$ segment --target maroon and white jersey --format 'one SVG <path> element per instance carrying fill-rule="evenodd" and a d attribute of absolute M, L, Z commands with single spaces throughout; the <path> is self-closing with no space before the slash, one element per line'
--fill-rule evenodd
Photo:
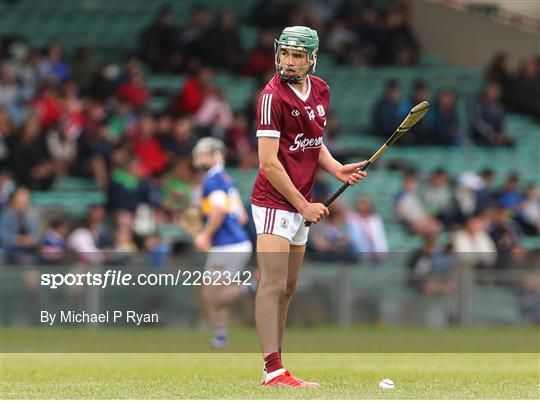
<path fill-rule="evenodd" d="M 269 82 L 261 93 L 257 107 L 257 137 L 272 137 L 279 138 L 279 146 L 278 157 L 295 186 L 306 199 L 311 203 L 314 178 L 318 164 L 320 149 L 323 142 L 323 132 L 326 124 L 330 95 L 329 86 L 321 79 L 314 76 L 308 75 L 307 79 L 308 89 L 304 96 L 289 84 L 282 81 L 277 73 Z M 275 189 L 260 169 L 255 183 L 252 195 L 252 204 L 259 206 L 297 212 L 295 208 Z"/>

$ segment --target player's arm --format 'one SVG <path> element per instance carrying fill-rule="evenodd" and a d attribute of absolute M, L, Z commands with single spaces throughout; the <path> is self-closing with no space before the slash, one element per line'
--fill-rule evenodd
<path fill-rule="evenodd" d="M 343 166 L 343 165 L 333 157 L 326 146 L 323 143 L 321 146 L 318 163 L 321 168 L 335 177 Z"/>
<path fill-rule="evenodd" d="M 195 246 L 201 251 L 207 251 L 210 249 L 213 236 L 223 223 L 227 212 L 226 208 L 227 198 L 225 192 L 221 190 L 213 191 L 209 196 L 210 210 L 211 211 L 207 218 L 207 221 L 202 231 L 195 237 Z"/>
<path fill-rule="evenodd" d="M 330 152 L 324 144 L 322 144 L 319 156 L 319 160 L 318 162 L 322 169 L 326 171 L 343 182 L 347 181 L 350 185 L 354 185 L 367 176 L 367 172 L 357 172 L 358 169 L 365 165 L 367 161 L 343 165 L 332 156 Z"/>

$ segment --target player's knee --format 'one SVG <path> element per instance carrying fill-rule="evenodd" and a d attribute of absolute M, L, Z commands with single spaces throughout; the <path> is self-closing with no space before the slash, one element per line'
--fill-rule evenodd
<path fill-rule="evenodd" d="M 296 293 L 297 289 L 297 284 L 295 283 L 291 284 L 287 284 L 284 294 L 285 297 L 290 298 Z"/>
<path fill-rule="evenodd" d="M 259 294 L 266 295 L 273 297 L 282 298 L 286 291 L 287 286 L 285 281 L 277 281 L 270 283 L 261 283 L 259 286 Z"/>

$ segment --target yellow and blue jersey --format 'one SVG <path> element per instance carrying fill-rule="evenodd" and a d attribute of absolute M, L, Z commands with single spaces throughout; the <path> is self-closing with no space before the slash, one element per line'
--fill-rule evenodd
<path fill-rule="evenodd" d="M 225 172 L 221 166 L 216 166 L 208 171 L 204 179 L 202 188 L 201 212 L 205 223 L 210 213 L 213 205 L 220 205 L 225 209 L 226 213 L 222 224 L 213 236 L 212 243 L 213 246 L 219 246 L 233 244 L 243 242 L 249 239 L 248 235 L 242 226 L 239 221 L 243 208 L 240 196 L 233 183 L 232 179 Z"/>

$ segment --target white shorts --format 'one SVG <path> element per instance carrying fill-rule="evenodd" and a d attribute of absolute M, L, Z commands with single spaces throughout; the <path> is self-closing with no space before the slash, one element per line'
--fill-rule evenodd
<path fill-rule="evenodd" d="M 250 239 L 243 242 L 233 244 L 211 247 L 205 265 L 205 271 L 209 270 L 226 271 L 230 272 L 232 276 L 239 271 L 243 271 L 247 266 L 251 257 L 253 248 Z"/>
<path fill-rule="evenodd" d="M 277 235 L 285 238 L 289 240 L 291 245 L 297 246 L 306 244 L 309 232 L 309 228 L 304 225 L 304 219 L 299 213 L 276 209 L 256 206 L 252 204 L 252 213 L 256 228 L 257 234 L 264 234 L 264 233 Z"/>

